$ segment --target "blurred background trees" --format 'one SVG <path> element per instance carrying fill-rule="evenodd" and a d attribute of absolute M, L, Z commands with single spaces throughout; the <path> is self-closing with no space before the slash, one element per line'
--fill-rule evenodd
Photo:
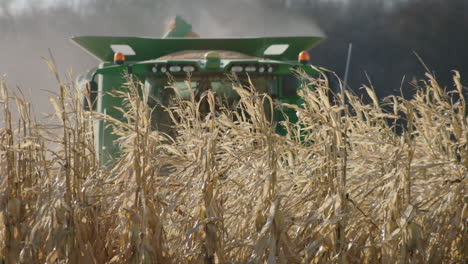
<path fill-rule="evenodd" d="M 411 95 L 412 88 L 408 81 L 422 77 L 425 71 L 416 54 L 426 63 L 430 70 L 434 72 L 441 84 L 451 86 L 451 70 L 458 70 L 466 77 L 468 73 L 468 51 L 465 47 L 468 39 L 468 18 L 464 15 L 468 10 L 468 2 L 464 0 L 418 0 L 396 1 L 391 5 L 386 1 L 361 0 L 350 2 L 347 6 L 343 4 L 331 4 L 323 3 L 320 7 L 325 11 L 315 11 L 314 16 L 329 38 L 325 43 L 312 51 L 318 55 L 316 60 L 343 75 L 344 63 L 347 43 L 353 42 L 353 58 L 350 77 L 350 84 L 355 88 L 362 83 L 369 83 L 366 72 L 381 97 L 391 94 L 399 94 L 403 76 L 406 76 L 403 87 L 406 95 Z"/>
<path fill-rule="evenodd" d="M 310 52 L 314 64 L 327 67 L 343 77 L 348 44 L 353 43 L 353 50 L 349 85 L 356 90 L 364 83 L 373 85 L 381 97 L 392 94 L 399 94 L 404 75 L 403 90 L 409 96 L 413 88 L 408 82 L 423 75 L 425 70 L 414 53 L 419 55 L 438 78 L 442 85 L 451 86 L 451 70 L 459 70 L 463 77 L 468 75 L 468 51 L 465 46 L 468 41 L 468 2 L 464 0 L 362 0 L 344 1 L 336 0 L 249 0 L 226 1 L 212 0 L 75 0 L 71 1 L 55 0 L 23 1 L 19 0 L 0 0 L 0 73 L 9 75 L 9 81 L 33 89 L 51 89 L 50 83 L 52 79 L 40 58 L 47 55 L 50 48 L 63 72 L 71 67 L 77 72 L 96 64 L 96 60 L 86 55 L 69 41 L 71 35 L 108 35 L 161 36 L 169 19 L 177 14 L 185 16 L 194 26 L 195 31 L 206 37 L 288 35 L 324 34 L 328 37 L 321 45 Z"/>

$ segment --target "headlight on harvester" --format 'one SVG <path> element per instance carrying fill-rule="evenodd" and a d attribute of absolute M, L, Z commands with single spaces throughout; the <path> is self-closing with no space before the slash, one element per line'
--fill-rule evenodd
<path fill-rule="evenodd" d="M 246 72 L 255 72 L 257 68 L 254 66 L 246 66 L 245 69 Z"/>
<path fill-rule="evenodd" d="M 193 65 L 176 65 L 161 64 L 157 64 L 153 65 L 149 65 L 147 70 L 153 73 L 168 73 L 166 72 L 177 73 L 182 72 L 189 73 L 197 71 L 197 68 Z"/>
<path fill-rule="evenodd" d="M 242 72 L 243 71 L 243 67 L 241 66 L 234 66 L 231 68 L 231 72 Z"/>
<path fill-rule="evenodd" d="M 275 72 L 277 68 L 273 65 L 265 64 L 266 65 L 259 64 L 261 65 L 233 65 L 230 70 L 232 72 L 238 73 L 242 72 L 251 73 L 267 73 L 265 72 L 271 73 Z"/>
<path fill-rule="evenodd" d="M 193 72 L 195 71 L 195 67 L 193 66 L 184 66 L 183 69 L 183 71 L 189 73 L 189 72 Z"/>
<path fill-rule="evenodd" d="M 182 66 L 170 66 L 169 69 L 170 72 L 180 72 L 182 68 L 180 67 Z"/>

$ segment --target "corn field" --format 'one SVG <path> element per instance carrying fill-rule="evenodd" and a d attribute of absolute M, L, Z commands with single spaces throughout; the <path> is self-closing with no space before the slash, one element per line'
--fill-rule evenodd
<path fill-rule="evenodd" d="M 145 98 L 138 96 L 145 86 L 132 78 L 115 96 L 125 97 L 125 121 L 83 110 L 78 88 L 61 80 L 51 64 L 58 81 L 58 92 L 49 99 L 55 110 L 55 125 L 45 125 L 35 121 L 34 108 L 20 90 L 10 90 L 2 79 L 0 96 L 4 126 L 0 130 L 0 263 L 465 263 L 468 258 L 468 175 L 468 123 L 466 106 L 459 74 L 454 72 L 454 89 L 447 93 L 429 73 L 413 98 L 390 97 L 380 102 L 371 87 L 365 87 L 370 104 L 350 92 L 335 96 L 336 103 L 330 103 L 328 82 L 325 77 L 316 78 L 308 77 L 305 86 L 314 88 L 299 91 L 305 103 L 300 107 L 294 106 L 299 118 L 297 123 L 282 122 L 288 131 L 285 137 L 274 132 L 277 125 L 269 119 L 265 105 L 283 107 L 266 95 L 260 94 L 253 88 L 232 84 L 241 98 L 235 109 L 215 107 L 217 98 L 209 91 L 197 101 L 195 95 L 189 100 L 176 99 L 166 110 L 172 118 L 178 136 L 174 137 L 151 129 L 151 111 Z M 95 148 L 93 122 L 105 119 L 120 137 L 118 141 L 123 153 L 114 166 L 99 167 Z M 208 104 L 210 110 L 206 115 L 199 112 L 199 105 Z M 396 131 L 403 122 L 404 130 Z"/>

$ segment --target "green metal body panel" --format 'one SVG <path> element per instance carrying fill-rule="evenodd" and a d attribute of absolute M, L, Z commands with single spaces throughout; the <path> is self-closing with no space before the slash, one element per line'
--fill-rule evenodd
<path fill-rule="evenodd" d="M 179 51 L 190 50 L 226 50 L 239 52 L 251 56 L 261 58 L 265 58 L 282 61 L 288 60 L 292 61 L 297 59 L 299 52 L 310 49 L 319 44 L 323 37 L 273 37 L 251 38 L 164 38 L 120 37 L 92 36 L 82 36 L 71 38 L 74 42 L 102 61 L 113 61 L 114 52 L 110 45 L 128 45 L 135 51 L 135 55 L 127 55 L 127 61 L 136 61 L 134 62 L 156 59 L 162 56 Z M 264 55 L 265 50 L 272 45 L 289 45 L 289 48 L 283 53 L 279 55 Z"/>
<path fill-rule="evenodd" d="M 176 16 L 172 26 L 168 32 L 164 35 L 164 38 L 184 37 L 188 36 L 191 32 L 193 27 L 179 16 Z"/>
<path fill-rule="evenodd" d="M 104 75 L 100 74 L 98 76 L 98 89 L 97 112 L 102 113 L 107 116 L 115 118 L 119 120 L 123 119 L 123 114 L 114 107 L 123 105 L 122 98 L 111 96 L 109 93 L 115 90 L 119 90 L 125 81 L 122 74 L 118 73 L 109 73 Z M 96 149 L 100 157 L 101 163 L 104 164 L 109 163 L 114 158 L 119 151 L 119 146 L 113 142 L 119 138 L 114 134 L 112 129 L 106 121 L 100 121 L 95 127 L 95 133 L 97 140 Z M 99 69 L 104 69 L 110 63 L 102 63 Z"/>
<path fill-rule="evenodd" d="M 271 72 L 265 72 L 235 73 L 239 76 L 248 76 L 254 80 L 268 80 L 269 94 L 277 100 L 284 103 L 300 105 L 302 100 L 295 94 L 296 89 L 300 89 L 300 81 L 291 77 L 294 71 L 302 71 L 310 75 L 318 74 L 310 65 L 305 65 L 297 62 L 297 56 L 300 51 L 309 49 L 318 44 L 322 38 L 318 37 L 233 38 L 221 39 L 209 39 L 167 38 L 163 39 L 130 37 L 116 37 L 85 36 L 75 37 L 72 40 L 103 62 L 99 66 L 81 75 L 77 80 L 78 85 L 82 85 L 89 81 L 97 82 L 97 98 L 93 109 L 107 116 L 122 120 L 124 115 L 114 107 L 123 107 L 122 99 L 108 95 L 113 91 L 120 90 L 125 82 L 123 74 L 127 72 L 132 74 L 144 83 L 147 79 L 156 80 L 160 83 L 166 81 L 166 73 L 153 70 L 173 66 L 194 66 L 196 71 L 192 73 L 192 78 L 209 78 L 214 75 L 218 76 L 231 74 L 232 67 L 238 65 L 271 68 Z M 120 155 L 119 146 L 114 142 L 117 138 L 112 129 L 106 121 L 95 121 L 96 148 L 101 164 L 110 164 Z M 186 51 L 213 51 L 210 55 L 219 51 L 237 52 L 244 56 L 237 58 L 211 58 L 193 58 L 189 56 L 176 59 L 167 59 L 167 55 Z M 120 66 L 112 62 L 114 53 L 110 45 L 129 45 L 136 55 L 126 55 L 127 61 Z M 181 37 L 191 33 L 191 26 L 184 21 L 176 19 L 176 25 L 165 36 L 170 37 Z M 274 118 L 277 123 L 287 119 L 292 122 L 297 122 L 296 113 L 292 108 L 275 109 Z M 287 49 L 283 53 L 276 55 L 265 55 L 265 51 L 272 45 L 287 45 Z M 181 71 L 170 73 L 176 78 L 186 78 L 186 73 Z M 283 127 L 277 125 L 277 132 L 281 134 L 286 133 Z"/>

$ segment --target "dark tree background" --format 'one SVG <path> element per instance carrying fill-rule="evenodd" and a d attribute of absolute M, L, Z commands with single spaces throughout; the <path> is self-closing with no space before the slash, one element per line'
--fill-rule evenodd
<path fill-rule="evenodd" d="M 344 71 L 347 48 L 349 42 L 353 42 L 353 49 L 350 80 L 351 85 L 354 89 L 363 83 L 369 84 L 368 76 L 381 97 L 391 94 L 399 94 L 404 75 L 403 90 L 408 97 L 412 91 L 412 86 L 409 82 L 422 78 L 426 71 L 417 56 L 421 58 L 441 84 L 450 88 L 452 84 L 452 70 L 459 70 L 463 77 L 468 75 L 468 51 L 466 47 L 468 40 L 468 0 L 415 0 L 403 1 L 391 7 L 385 7 L 384 1 L 360 0 L 352 3 L 348 6 L 332 4 L 325 4 L 319 5 L 319 10 L 313 13 L 319 24 L 324 30 L 328 36 L 328 41 L 313 51 L 318 62 L 336 71 L 342 76 Z M 341 14 L 336 16 L 329 14 Z"/>
<path fill-rule="evenodd" d="M 463 78 L 468 75 L 468 11 L 468 0 L 352 0 L 347 1 L 305 0 L 147 0 L 106 0 L 30 1 L 25 4 L 15 0 L 0 0 L 0 74 L 6 74 L 11 85 L 19 85 L 33 91 L 35 104 L 46 104 L 49 94 L 38 92 L 44 89 L 54 90 L 53 79 L 40 57 L 48 55 L 51 50 L 62 73 L 72 67 L 76 73 L 96 64 L 96 60 L 84 53 L 69 41 L 70 36 L 87 34 L 106 35 L 161 36 L 170 17 L 180 13 L 194 24 L 194 30 L 204 36 L 244 36 L 321 34 L 320 29 L 328 39 L 311 51 L 313 63 L 336 71 L 341 78 L 344 73 L 348 44 L 353 43 L 352 61 L 349 82 L 355 91 L 363 84 L 373 84 L 381 97 L 392 94 L 399 94 L 401 85 L 406 96 L 410 95 L 412 90 L 411 81 L 422 78 L 426 71 L 415 54 L 419 55 L 443 86 L 451 87 L 452 70 L 460 71 Z"/>

